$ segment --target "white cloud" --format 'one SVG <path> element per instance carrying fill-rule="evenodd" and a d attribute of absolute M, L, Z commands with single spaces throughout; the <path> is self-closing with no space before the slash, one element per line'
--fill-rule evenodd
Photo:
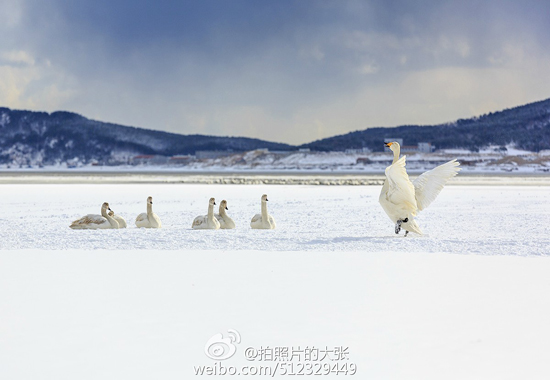
<path fill-rule="evenodd" d="M 372 63 L 370 64 L 365 64 L 360 67 L 358 71 L 359 71 L 359 73 L 364 75 L 373 74 L 377 73 L 379 71 L 379 67 L 376 64 Z"/>
<path fill-rule="evenodd" d="M 38 62 L 30 53 L 23 51 L 9 51 L 0 53 L 0 104 L 6 107 L 52 111 L 60 107 L 75 94 L 76 80 L 58 68 L 53 67 L 49 61 Z"/>
<path fill-rule="evenodd" d="M 0 66 L 0 104 L 15 108 L 27 108 L 30 104 L 25 92 L 31 82 L 39 78 L 38 71 L 34 68 L 29 68 L 31 69 L 6 66 Z"/>
<path fill-rule="evenodd" d="M 32 66 L 35 64 L 35 60 L 33 56 L 29 53 L 25 51 L 19 50 L 12 50 L 8 51 L 0 52 L 0 64 L 9 65 L 18 65 L 22 64 Z"/>

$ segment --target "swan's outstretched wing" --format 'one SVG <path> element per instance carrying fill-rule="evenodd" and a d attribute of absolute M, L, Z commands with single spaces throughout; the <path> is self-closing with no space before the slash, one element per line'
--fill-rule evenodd
<path fill-rule="evenodd" d="M 417 205 L 419 210 L 422 210 L 429 206 L 435 199 L 438 195 L 448 180 L 456 175 L 460 170 L 459 165 L 461 164 L 455 159 L 424 173 L 414 180 L 413 183 L 415 190 Z"/>
<path fill-rule="evenodd" d="M 416 215 L 417 207 L 415 196 L 415 189 L 409 178 L 405 168 L 406 162 L 406 156 L 402 156 L 398 161 L 386 168 L 385 172 L 388 182 L 389 187 L 387 193 L 387 197 L 388 201 L 394 204 L 404 206 L 412 215 Z"/>

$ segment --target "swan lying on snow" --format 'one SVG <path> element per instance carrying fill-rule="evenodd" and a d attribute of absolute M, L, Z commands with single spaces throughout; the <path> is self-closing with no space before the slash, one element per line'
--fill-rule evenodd
<path fill-rule="evenodd" d="M 268 199 L 265 193 L 261 198 L 261 214 L 256 214 L 252 219 L 250 225 L 252 229 L 275 229 L 276 225 L 273 217 L 267 213 L 267 203 Z"/>
<path fill-rule="evenodd" d="M 208 213 L 207 215 L 197 216 L 194 220 L 192 224 L 193 229 L 220 229 L 220 224 L 214 216 L 213 208 L 215 204 L 215 198 L 210 198 L 209 202 Z"/>
<path fill-rule="evenodd" d="M 113 210 L 109 211 L 108 215 L 112 217 L 116 220 L 119 225 L 119 228 L 126 228 L 127 226 L 127 224 L 125 220 L 120 216 L 115 214 Z"/>
<path fill-rule="evenodd" d="M 135 225 L 139 228 L 139 227 L 148 228 L 161 228 L 161 223 L 160 219 L 157 214 L 153 213 L 152 206 L 153 203 L 151 195 L 147 199 L 147 213 L 142 213 L 137 216 L 135 221 Z"/>
<path fill-rule="evenodd" d="M 400 151 L 400 145 L 396 142 L 389 142 L 384 145 L 390 148 L 394 154 L 393 163 L 385 169 L 386 179 L 380 194 L 379 201 L 382 207 L 386 213 L 395 224 L 395 233 L 398 234 L 402 228 L 406 230 L 405 237 L 410 232 L 414 232 L 422 235 L 422 231 L 414 219 L 418 211 L 421 211 L 430 205 L 435 199 L 449 179 L 453 177 L 460 171 L 459 164 L 455 159 L 450 161 L 424 173 L 411 183 L 405 168 L 406 162 L 406 155 L 399 159 Z"/>
<path fill-rule="evenodd" d="M 70 228 L 75 229 L 116 229 L 120 228 L 118 223 L 113 217 L 109 215 L 107 211 L 112 211 L 109 206 L 109 205 L 106 201 L 102 206 L 101 211 L 101 215 L 93 214 L 89 214 L 73 222 L 70 226 Z"/>
<path fill-rule="evenodd" d="M 226 200 L 222 200 L 219 207 L 219 214 L 215 214 L 215 218 L 217 219 L 220 224 L 220 228 L 223 229 L 233 229 L 235 228 L 235 224 L 233 220 L 227 215 L 226 210 L 228 210 L 227 206 L 227 202 Z"/>

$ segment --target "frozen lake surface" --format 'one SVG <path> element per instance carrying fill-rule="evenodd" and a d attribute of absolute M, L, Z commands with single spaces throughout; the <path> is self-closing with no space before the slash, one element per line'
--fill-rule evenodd
<path fill-rule="evenodd" d="M 0 223 L 0 367 L 1 379 L 115 379 L 266 378 L 271 376 L 195 376 L 196 369 L 202 366 L 269 367 L 274 378 L 286 378 L 276 361 L 246 361 L 244 354 L 247 348 L 283 347 L 347 348 L 347 359 L 339 361 L 356 365 L 358 379 L 550 379 L 546 356 L 550 350 L 550 257 L 546 220 L 550 219 L 549 188 L 538 186 L 448 186 L 418 219 L 425 236 L 395 236 L 392 224 L 378 204 L 379 186 L 197 185 L 182 184 L 3 184 Z M 229 214 L 237 223 L 236 230 L 196 231 L 190 228 L 193 217 L 206 213 L 208 197 L 228 200 Z M 74 231 L 68 228 L 71 221 L 88 213 L 98 213 L 104 200 L 131 225 L 124 230 Z M 237 330 L 242 338 L 233 357 L 221 362 L 205 356 L 206 342 L 219 332 L 228 337 L 228 330 Z M 154 209 L 164 224 L 160 231 L 133 228 L 134 217 L 145 210 L 145 198 L 154 196 Z M 277 230 L 250 230 L 250 218 L 259 211 L 261 194 L 269 194 L 268 208 L 277 221 Z M 309 365 L 304 356 L 293 364 Z M 321 378 L 347 378 L 333 373 Z"/>
<path fill-rule="evenodd" d="M 418 217 L 424 236 L 396 236 L 393 231 L 393 225 L 378 204 L 380 186 L 366 186 L 196 185 L 156 184 L 67 185 L 51 184 L 47 185 L 0 185 L 3 201 L 3 212 L 0 217 L 0 241 L 3 249 L 136 249 L 185 250 L 338 251 L 384 252 L 389 251 L 412 252 L 443 252 L 465 254 L 549 255 L 550 238 L 545 221 L 550 219 L 549 187 L 531 186 L 447 186 L 434 203 Z M 67 227 L 72 221 L 88 213 L 99 214 L 101 203 L 108 201 L 113 210 L 127 220 L 129 228 L 120 230 L 74 231 Z M 209 197 L 215 197 L 218 203 L 225 198 L 228 202 L 229 214 L 237 224 L 236 230 L 195 231 L 190 228 L 195 216 L 206 214 Z M 260 197 L 264 192 L 269 195 L 268 209 L 277 221 L 277 230 L 250 230 L 249 223 L 253 215 L 260 212 Z M 151 194 L 154 198 L 154 210 L 162 220 L 163 228 L 158 230 L 137 229 L 134 225 L 135 216 L 145 211 L 145 199 Z"/>

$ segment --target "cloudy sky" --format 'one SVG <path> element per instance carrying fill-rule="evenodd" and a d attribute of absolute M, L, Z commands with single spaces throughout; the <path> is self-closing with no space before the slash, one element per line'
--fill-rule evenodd
<path fill-rule="evenodd" d="M 0 106 L 44 111 L 67 110 L 98 120 L 174 132 L 246 136 L 291 143 L 302 143 L 367 127 L 439 123 L 481 114 L 550 97 L 550 24 L 547 19 L 550 7 L 546 1 L 530 0 L 515 1 L 371 0 L 193 0 L 0 0 Z"/>

